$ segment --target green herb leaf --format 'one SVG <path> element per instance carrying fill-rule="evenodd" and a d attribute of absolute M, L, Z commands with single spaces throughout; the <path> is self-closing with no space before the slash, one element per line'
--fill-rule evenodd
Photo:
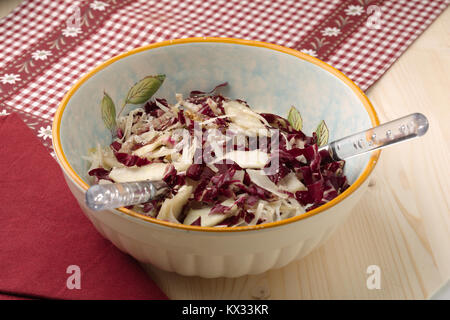
<path fill-rule="evenodd" d="M 135 84 L 129 91 L 125 100 L 126 104 L 130 103 L 131 104 L 140 104 L 145 102 L 152 97 L 161 86 L 165 79 L 165 75 L 157 75 L 155 76 L 148 76 L 144 78 Z"/>
<path fill-rule="evenodd" d="M 108 129 L 113 130 L 116 126 L 116 122 L 115 118 L 116 116 L 116 112 L 114 103 L 110 97 L 105 91 L 101 103 L 101 109 L 102 119 L 105 125 Z"/>
<path fill-rule="evenodd" d="M 327 144 L 328 143 L 329 135 L 329 130 L 324 121 L 323 119 L 319 124 L 315 132 L 316 132 L 317 138 L 317 143 L 319 147 L 320 147 Z"/>
<path fill-rule="evenodd" d="M 303 121 L 300 113 L 294 106 L 292 106 L 288 114 L 288 120 L 292 127 L 296 130 L 302 130 Z"/>

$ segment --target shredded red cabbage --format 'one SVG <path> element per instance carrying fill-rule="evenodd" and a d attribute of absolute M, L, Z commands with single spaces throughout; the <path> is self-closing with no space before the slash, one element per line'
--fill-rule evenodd
<path fill-rule="evenodd" d="M 268 175 L 269 180 L 275 186 L 282 184 L 285 178 L 297 178 L 305 188 L 296 191 L 280 190 L 278 194 L 272 193 L 253 181 L 244 166 L 230 160 L 225 163 L 216 163 L 207 166 L 202 160 L 205 154 L 215 155 L 214 148 L 210 145 L 207 131 L 203 126 L 201 143 L 203 153 L 193 155 L 193 163 L 179 172 L 167 157 L 151 158 L 136 156 L 133 152 L 148 144 L 153 143 L 157 139 L 124 141 L 124 128 L 118 128 L 115 133 L 116 139 L 109 145 L 117 161 L 127 167 L 141 167 L 156 162 L 169 162 L 162 179 L 168 184 L 170 191 L 168 198 L 174 197 L 184 185 L 192 186 L 192 193 L 178 218 L 180 223 L 191 209 L 210 207 L 209 215 L 228 215 L 219 225 L 224 226 L 234 226 L 244 223 L 261 224 L 272 220 L 268 216 L 258 217 L 255 209 L 259 204 L 279 201 L 282 196 L 304 207 L 306 211 L 314 209 L 332 200 L 348 188 L 349 184 L 343 172 L 345 161 L 333 161 L 327 152 L 319 152 L 316 133 L 308 136 L 300 130 L 296 130 L 287 119 L 277 115 L 268 113 L 260 113 L 269 125 L 264 124 L 266 129 L 279 129 L 278 147 L 271 147 L 271 139 L 258 150 L 269 154 L 269 159 L 262 170 L 270 169 L 274 163 L 279 163 L 276 172 Z M 165 99 L 155 98 L 145 103 L 142 110 L 134 114 L 133 124 L 139 123 L 140 118 L 143 125 L 131 133 L 137 135 L 152 130 L 163 133 L 171 126 L 186 128 L 193 139 L 194 134 L 194 121 L 205 121 L 218 129 L 222 133 L 226 132 L 232 121 L 225 111 L 224 105 L 231 100 L 216 92 L 228 84 L 223 82 L 209 92 L 192 91 L 185 102 L 197 106 L 194 116 L 191 108 L 177 108 L 171 105 Z M 165 199 L 148 201 L 140 206 L 142 212 L 155 217 Z M 89 171 L 89 175 L 95 177 L 96 182 L 103 180 L 113 181 L 109 176 L 111 170 L 100 167 Z M 170 136 L 163 142 L 164 148 L 174 148 L 178 142 L 177 137 Z M 250 151 L 249 144 L 232 144 L 232 150 Z M 199 227 L 202 223 L 202 217 L 198 217 L 190 224 Z M 225 199 L 234 199 L 234 205 L 223 205 Z M 247 102 L 240 100 L 234 100 L 249 108 Z M 224 148 L 228 146 L 225 142 L 221 143 Z"/>
<path fill-rule="evenodd" d="M 222 87 L 226 87 L 228 84 L 228 82 L 226 82 L 218 85 L 210 91 L 208 92 L 199 91 L 197 90 L 191 91 L 190 96 L 191 98 L 195 97 L 199 97 L 208 96 L 214 94 L 218 89 Z"/>
<path fill-rule="evenodd" d="M 114 154 L 117 160 L 121 163 L 128 167 L 135 166 L 135 165 L 139 167 L 146 165 L 151 163 L 148 159 L 139 157 L 139 156 L 128 154 L 129 153 L 114 152 Z"/>

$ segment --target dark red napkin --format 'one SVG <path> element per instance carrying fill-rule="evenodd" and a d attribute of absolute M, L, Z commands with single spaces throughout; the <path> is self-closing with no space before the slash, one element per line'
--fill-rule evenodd
<path fill-rule="evenodd" d="M 94 228 L 79 207 L 67 186 L 58 165 L 31 131 L 15 113 L 8 116 L 0 116 L 0 299 L 35 298 L 78 299 L 168 299 L 165 295 L 151 280 L 137 262 L 114 247 L 112 243 L 102 237 Z M 81 273 L 79 284 L 81 288 L 70 290 L 67 286 L 67 279 L 75 273 L 67 273 L 67 268 L 72 265 L 79 266 Z"/>

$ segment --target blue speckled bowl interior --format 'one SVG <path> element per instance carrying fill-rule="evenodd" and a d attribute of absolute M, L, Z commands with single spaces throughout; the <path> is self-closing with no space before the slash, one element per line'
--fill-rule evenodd
<path fill-rule="evenodd" d="M 189 94 L 191 90 L 209 90 L 218 84 L 226 81 L 230 84 L 223 92 L 226 96 L 245 100 L 257 111 L 271 112 L 286 117 L 289 109 L 292 105 L 296 106 L 302 114 L 305 134 L 311 135 L 320 121 L 324 119 L 330 130 L 330 141 L 372 127 L 371 119 L 363 104 L 351 88 L 333 74 L 312 63 L 289 54 L 267 48 L 231 43 L 207 42 L 194 42 L 158 47 L 128 55 L 100 70 L 87 79 L 70 98 L 62 116 L 60 134 L 62 148 L 70 165 L 83 180 L 88 183 L 87 169 L 90 164 L 81 157 L 97 144 L 108 145 L 111 141 L 111 135 L 102 122 L 100 110 L 100 104 L 104 90 L 110 95 L 118 110 L 132 85 L 147 75 L 166 74 L 166 80 L 155 96 L 167 98 L 171 102 L 175 102 L 175 93 Z M 370 155 L 353 158 L 347 161 L 345 172 L 351 182 L 355 181 L 369 162 Z M 129 105 L 128 110 L 137 107 Z"/>

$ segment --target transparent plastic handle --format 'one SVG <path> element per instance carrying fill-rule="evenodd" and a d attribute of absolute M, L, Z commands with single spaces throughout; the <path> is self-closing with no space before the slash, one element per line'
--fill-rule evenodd
<path fill-rule="evenodd" d="M 422 113 L 416 113 L 385 123 L 381 125 L 332 142 L 325 146 L 320 148 L 320 150 L 328 150 L 331 156 L 335 160 L 341 160 L 346 159 L 395 144 L 404 141 L 424 135 L 427 131 L 429 126 L 427 118 Z"/>
<path fill-rule="evenodd" d="M 116 208 L 144 203 L 153 199 L 156 199 L 164 194 L 167 190 L 167 184 L 162 181 L 138 181 L 140 182 L 116 183 L 94 185 L 89 188 L 86 194 L 86 203 L 88 207 L 94 210 L 100 210 Z"/>

